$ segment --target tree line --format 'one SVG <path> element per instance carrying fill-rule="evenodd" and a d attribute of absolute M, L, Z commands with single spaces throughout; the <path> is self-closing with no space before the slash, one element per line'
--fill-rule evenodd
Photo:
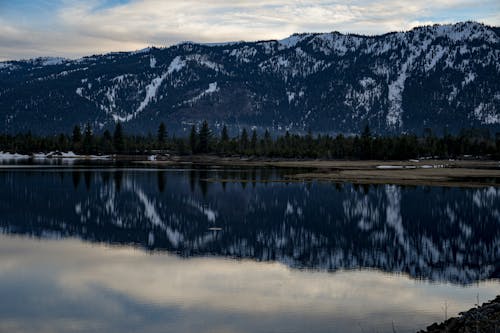
<path fill-rule="evenodd" d="M 480 129 L 463 130 L 457 135 L 447 134 L 438 137 L 429 129 L 425 130 L 423 135 L 405 134 L 390 136 L 373 135 L 369 126 L 365 126 L 361 134 L 352 136 L 338 135 L 313 135 L 310 131 L 304 135 L 287 133 L 275 137 L 267 130 L 259 135 L 255 129 L 250 131 L 243 128 L 237 136 L 230 137 L 227 126 L 223 127 L 219 134 L 214 134 L 205 120 L 199 128 L 193 124 L 188 137 L 169 136 L 165 123 L 160 124 L 155 135 L 138 135 L 126 134 L 121 123 L 117 123 L 113 132 L 108 130 L 96 135 L 89 124 L 82 128 L 78 125 L 74 127 L 71 135 L 63 134 L 52 136 L 39 136 L 28 133 L 13 135 L 0 135 L 0 150 L 27 154 L 32 153 L 55 151 L 73 151 L 79 154 L 118 154 L 131 155 L 164 154 L 186 155 L 207 154 L 222 156 L 249 156 L 275 158 L 319 159 L 368 159 L 395 160 L 422 157 L 445 158 L 453 158 L 469 155 L 500 159 L 500 132 L 492 137 L 488 130 Z"/>

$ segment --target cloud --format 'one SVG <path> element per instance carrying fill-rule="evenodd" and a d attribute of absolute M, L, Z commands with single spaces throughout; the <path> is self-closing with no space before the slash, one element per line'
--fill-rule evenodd
<path fill-rule="evenodd" d="M 208 2 L 201 0 L 145 0 L 115 1 L 93 0 L 89 1 L 63 0 L 45 20 L 26 20 L 16 21 L 16 12 L 8 11 L 10 19 L 0 13 L 0 22 L 17 33 L 10 33 L 0 27 L 0 58 L 16 58 L 43 55 L 63 55 L 71 57 L 103 52 L 138 49 L 149 45 L 166 46 L 182 41 L 216 42 L 240 40 L 255 40 L 283 38 L 295 32 L 313 32 L 336 31 L 366 34 L 375 34 L 398 30 L 406 30 L 424 23 L 447 23 L 465 20 L 475 20 L 498 26 L 500 5 L 494 0 L 433 0 L 414 1 L 410 0 L 353 1 L 301 0 L 237 0 L 229 1 L 217 0 Z M 29 6 L 24 11 L 30 12 Z M 40 10 L 39 2 L 36 10 Z"/>

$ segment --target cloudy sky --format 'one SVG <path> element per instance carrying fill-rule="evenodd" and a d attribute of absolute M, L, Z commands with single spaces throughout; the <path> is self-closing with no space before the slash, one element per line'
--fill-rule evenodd
<path fill-rule="evenodd" d="M 72 58 L 98 53 L 139 49 L 150 45 L 167 46 L 182 41 L 215 42 L 243 40 L 279 39 L 296 32 L 322 32 L 335 31 L 368 34 L 375 34 L 398 30 L 406 30 L 418 25 L 436 23 L 450 23 L 467 20 L 473 20 L 492 25 L 500 25 L 500 0 L 361 0 L 357 1 L 337 0 L 159 0 L 0 0 L 0 60 L 28 58 L 39 56 L 62 56 Z"/>

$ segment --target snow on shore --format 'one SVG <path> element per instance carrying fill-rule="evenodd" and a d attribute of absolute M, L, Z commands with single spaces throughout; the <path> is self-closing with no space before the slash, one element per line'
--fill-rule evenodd
<path fill-rule="evenodd" d="M 6 152 L 0 151 L 0 160 L 5 160 L 24 159 L 28 159 L 31 157 L 28 155 L 22 155 L 22 154 Z"/>
<path fill-rule="evenodd" d="M 97 156 L 99 155 L 78 155 L 73 152 L 74 151 L 64 152 L 35 153 L 30 155 L 26 155 L 15 153 L 6 152 L 0 151 L 0 160 L 12 160 L 31 159 L 29 158 L 38 159 L 58 158 L 67 159 L 88 159 L 95 160 L 110 159 L 113 157 L 109 155 Z"/>

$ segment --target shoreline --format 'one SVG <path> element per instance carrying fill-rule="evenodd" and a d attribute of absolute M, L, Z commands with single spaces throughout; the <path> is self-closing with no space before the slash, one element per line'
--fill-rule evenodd
<path fill-rule="evenodd" d="M 248 158 L 236 156 L 228 157 L 221 157 L 214 155 L 167 156 L 121 155 L 96 156 L 75 155 L 70 158 L 66 157 L 62 158 L 58 157 L 50 158 L 52 160 L 125 162 L 146 168 L 159 168 L 179 166 L 195 166 L 222 167 L 278 168 L 285 172 L 280 180 L 271 180 L 277 182 L 304 182 L 317 181 L 366 185 L 375 184 L 390 184 L 406 186 L 432 186 L 455 187 L 500 187 L 500 161 L 488 160 L 456 160 L 430 159 L 397 161 L 367 160 L 335 160 L 268 158 Z M 207 179 L 207 181 L 228 182 L 236 181 L 231 179 Z M 9 168 L 7 164 L 1 168 Z M 38 167 L 34 163 L 33 168 Z"/>
<path fill-rule="evenodd" d="M 369 184 L 389 184 L 411 186 L 477 187 L 500 187 L 500 161 L 460 160 L 425 160 L 391 161 L 361 160 L 357 161 L 337 160 L 300 160 L 278 159 L 244 159 L 233 157 L 197 156 L 189 156 L 187 157 L 174 157 L 160 161 L 135 161 L 139 164 L 158 167 L 180 165 L 195 165 L 245 167 L 270 167 L 286 169 L 290 169 L 291 173 L 285 175 L 281 181 L 328 181 L 340 183 Z"/>

